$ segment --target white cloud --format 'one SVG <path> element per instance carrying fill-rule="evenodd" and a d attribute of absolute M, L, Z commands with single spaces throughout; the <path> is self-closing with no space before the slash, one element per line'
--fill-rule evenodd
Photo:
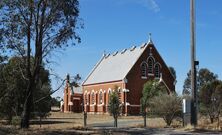
<path fill-rule="evenodd" d="M 159 12 L 160 11 L 160 7 L 159 6 L 156 2 L 155 0 L 148 0 L 149 6 L 150 9 L 155 12 Z"/>
<path fill-rule="evenodd" d="M 157 0 L 118 0 L 118 4 L 124 5 L 125 4 L 130 3 L 134 3 L 138 5 L 142 6 L 149 9 L 150 10 L 156 13 L 160 11 L 160 8 L 156 1 Z M 117 0 L 113 0 L 115 1 Z"/>

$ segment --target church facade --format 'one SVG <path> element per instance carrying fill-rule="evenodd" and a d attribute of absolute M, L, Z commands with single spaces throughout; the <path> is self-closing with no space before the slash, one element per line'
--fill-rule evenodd
<path fill-rule="evenodd" d="M 83 111 L 83 107 L 82 104 L 83 100 L 82 87 L 78 86 L 74 86 L 70 84 L 70 79 L 69 75 L 67 75 L 66 80 L 66 84 L 64 90 L 63 101 L 61 103 L 60 107 L 61 111 L 66 113 L 71 112 L 79 113 Z"/>
<path fill-rule="evenodd" d="M 166 86 L 168 93 L 175 92 L 175 79 L 171 73 L 168 67 L 158 52 L 150 37 L 149 42 L 137 47 L 135 46 L 129 49 L 124 49 L 121 51 L 112 53 L 114 54 L 104 54 L 101 59 L 95 66 L 84 82 L 82 84 L 83 95 L 84 107 L 85 111 L 89 113 L 101 114 L 108 113 L 109 94 L 114 91 L 114 88 L 118 88 L 119 101 L 121 101 L 123 110 L 122 109 L 122 114 L 127 115 L 140 113 L 140 99 L 142 96 L 143 85 L 149 80 L 161 80 L 161 83 Z"/>

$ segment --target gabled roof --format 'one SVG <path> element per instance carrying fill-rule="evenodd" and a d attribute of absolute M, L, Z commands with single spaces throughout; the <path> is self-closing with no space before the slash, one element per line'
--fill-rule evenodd
<path fill-rule="evenodd" d="M 83 93 L 82 90 L 82 86 L 77 87 L 73 86 L 71 86 L 73 90 L 74 95 L 75 93 L 82 94 Z"/>
<path fill-rule="evenodd" d="M 95 84 L 100 83 L 107 82 L 111 82 L 116 81 L 123 80 L 131 69 L 132 68 L 148 46 L 147 44 L 143 44 L 143 45 L 139 47 L 133 46 L 132 48 L 128 49 L 123 49 L 122 51 L 113 53 L 114 54 L 109 54 L 103 55 L 102 59 L 99 61 L 89 75 L 83 83 L 83 85 Z"/>

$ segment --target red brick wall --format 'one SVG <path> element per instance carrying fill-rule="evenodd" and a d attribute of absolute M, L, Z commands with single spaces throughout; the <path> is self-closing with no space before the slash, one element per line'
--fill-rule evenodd
<path fill-rule="evenodd" d="M 63 104 L 64 110 L 62 111 L 67 112 L 82 112 L 82 108 L 83 94 L 79 93 L 74 93 L 74 95 L 71 95 L 71 89 L 72 88 L 68 87 L 68 83 L 66 83 L 66 86 L 64 90 L 64 106 Z M 69 106 L 68 103 L 71 102 L 74 104 L 71 106 Z"/>
<path fill-rule="evenodd" d="M 83 94 L 78 93 L 74 93 L 74 96 L 73 94 L 71 98 L 72 98 L 73 105 L 72 112 L 77 112 L 78 113 L 82 112 L 82 109 L 84 108 L 82 108 Z"/>
<path fill-rule="evenodd" d="M 152 47 L 155 48 L 155 49 L 153 49 L 153 53 L 154 51 L 155 56 L 154 56 L 157 61 L 162 65 L 162 77 L 164 81 L 167 85 L 171 91 L 171 92 L 175 92 L 175 87 L 174 83 L 175 79 L 174 78 L 170 72 L 167 65 L 166 64 L 163 60 L 162 58 L 154 46 L 152 44 Z"/>
<path fill-rule="evenodd" d="M 83 88 L 84 101 L 85 107 L 85 111 L 90 112 L 102 113 L 106 113 L 108 112 L 107 107 L 109 100 L 108 102 L 109 97 L 108 92 L 109 94 L 109 89 L 114 90 L 115 87 L 119 87 L 121 90 L 125 88 L 125 83 L 121 81 L 117 81 L 115 82 L 111 82 L 99 84 L 85 86 L 81 87 Z M 102 100 L 103 104 L 100 104 L 99 98 L 99 94 L 102 89 Z M 94 90 L 95 105 L 92 104 L 92 93 Z M 123 94 L 120 94 L 120 97 L 122 103 L 123 101 Z M 85 95 L 87 95 L 88 105 L 86 102 Z"/>
<path fill-rule="evenodd" d="M 149 80 L 155 79 L 155 77 L 153 76 L 148 76 L 147 74 L 147 79 L 142 79 L 141 76 L 142 76 L 141 71 L 141 63 L 144 61 L 148 62 L 147 61 L 148 56 L 149 58 L 150 48 L 151 46 L 152 48 L 151 52 L 155 60 L 155 62 L 159 62 L 162 67 L 160 70 L 162 74 L 163 79 L 165 82 L 169 87 L 171 91 L 175 91 L 175 87 L 173 83 L 174 83 L 174 79 L 170 73 L 167 66 L 166 66 L 165 62 L 164 62 L 154 46 L 153 45 L 149 45 L 139 59 L 134 66 L 130 71 L 126 78 L 127 78 L 128 82 L 126 85 L 126 89 L 129 89 L 129 92 L 127 96 L 127 102 L 129 102 L 131 106 L 129 110 L 129 113 L 132 114 L 138 114 L 140 111 L 140 99 L 142 96 L 143 85 Z"/>

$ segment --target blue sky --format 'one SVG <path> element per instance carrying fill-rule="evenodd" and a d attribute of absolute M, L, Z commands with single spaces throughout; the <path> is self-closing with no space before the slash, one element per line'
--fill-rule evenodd
<path fill-rule="evenodd" d="M 190 17 L 189 0 L 80 0 L 80 16 L 83 20 L 85 28 L 78 31 L 79 35 L 81 36 L 82 42 L 73 47 L 68 48 L 62 54 L 58 54 L 54 59 L 57 64 L 53 64 L 52 69 L 61 77 L 65 77 L 67 73 L 74 75 L 78 73 L 82 76 L 83 80 L 87 76 L 93 67 L 102 56 L 103 52 L 109 53 L 126 48 L 129 48 L 134 45 L 138 46 L 148 41 L 148 34 L 152 32 L 152 39 L 156 47 L 168 66 L 174 67 L 176 71 L 177 77 L 176 92 L 181 93 L 184 81 L 187 73 L 190 68 Z M 200 62 L 200 68 L 207 68 L 217 74 L 221 80 L 222 78 L 222 24 L 222 7 L 221 9 L 222 1 L 220 0 L 196 0 L 196 32 L 197 58 Z M 63 88 L 57 92 L 52 96 L 61 96 L 62 98 Z M 59 84 L 54 80 L 52 83 L 55 89 Z"/>

